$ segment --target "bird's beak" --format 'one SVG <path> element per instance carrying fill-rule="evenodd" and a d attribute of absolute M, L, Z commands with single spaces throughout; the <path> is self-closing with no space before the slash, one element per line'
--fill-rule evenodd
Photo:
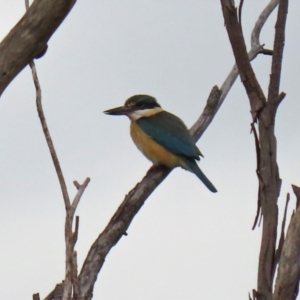
<path fill-rule="evenodd" d="M 135 110 L 134 109 L 133 107 L 126 106 L 123 106 L 119 107 L 111 109 L 104 111 L 105 114 L 112 115 L 127 115 Z"/>

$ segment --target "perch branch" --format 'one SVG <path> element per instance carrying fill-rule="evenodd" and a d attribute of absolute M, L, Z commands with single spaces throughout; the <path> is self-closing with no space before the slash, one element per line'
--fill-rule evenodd
<path fill-rule="evenodd" d="M 123 235 L 127 235 L 126 231 L 134 217 L 149 196 L 154 190 L 167 176 L 172 170 L 161 167 L 156 167 L 149 170 L 143 180 L 137 184 L 135 188 L 130 191 L 102 233 L 98 237 L 92 246 L 86 258 L 80 273 L 76 293 L 77 297 L 81 299 L 91 299 L 93 288 L 99 272 L 109 251 L 119 240 Z M 191 129 L 191 133 L 196 141 L 198 140 L 211 122 L 225 99 L 229 91 L 233 85 L 238 75 L 237 67 L 235 65 L 224 82 L 220 90 L 216 85 L 212 90 L 208 99 L 207 104 L 202 114 Z M 272 5 L 268 5 L 269 14 L 260 15 L 257 23 L 263 26 L 269 15 L 274 9 L 279 1 L 272 0 Z M 252 60 L 263 50 L 262 46 L 255 44 L 249 52 L 249 59 Z M 260 35 L 260 30 L 256 30 L 256 35 Z M 78 183 L 74 182 L 75 186 L 79 188 Z M 256 28 L 260 27 L 256 24 Z"/>
<path fill-rule="evenodd" d="M 112 248 L 126 232 L 134 217 L 150 195 L 155 189 L 167 176 L 172 170 L 164 167 L 151 167 L 142 181 L 133 188 L 125 198 L 102 233 L 98 237 L 90 249 L 79 275 L 79 285 L 81 290 L 80 299 L 90 299 L 91 294 L 99 272 L 102 267 L 108 253 Z M 203 112 L 203 117 L 198 119 L 201 128 L 193 127 L 194 139 L 196 134 L 199 136 L 203 133 L 214 117 L 217 111 L 218 105 L 218 101 L 216 101 L 216 97 L 220 92 L 217 87 L 214 87 L 211 92 Z"/>
<path fill-rule="evenodd" d="M 79 276 L 79 283 L 81 290 L 80 296 L 84 299 L 89 299 L 99 272 L 109 251 L 119 240 L 126 232 L 132 220 L 154 189 L 165 179 L 171 170 L 161 167 L 157 168 L 150 168 L 142 182 L 138 183 L 134 189 L 130 191 L 102 233 L 98 237 L 92 246 L 85 260 Z M 194 126 L 190 129 L 196 141 L 201 136 L 210 123 L 220 107 L 236 79 L 238 74 L 236 66 L 234 66 L 232 70 L 224 82 L 220 90 L 216 87 L 213 88 L 206 106 L 202 114 Z M 256 45 L 249 51 L 249 59 L 253 59 L 259 54 L 263 47 Z M 263 25 L 270 14 L 264 14 L 259 17 L 258 23 Z M 271 13 L 277 5 L 272 1 L 273 5 L 267 6 Z M 260 31 L 256 29 L 256 34 L 259 35 Z"/>

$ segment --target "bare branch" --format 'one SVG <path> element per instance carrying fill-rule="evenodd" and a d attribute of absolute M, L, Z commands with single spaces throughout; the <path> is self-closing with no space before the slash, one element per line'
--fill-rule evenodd
<path fill-rule="evenodd" d="M 76 196 L 75 196 L 73 201 L 71 205 L 71 217 L 73 218 L 75 212 L 79 202 L 86 188 L 90 181 L 90 178 L 86 178 L 83 184 L 81 185 L 80 186 L 76 180 L 76 182 L 77 184 L 74 183 L 74 184 L 78 190 Z"/>
<path fill-rule="evenodd" d="M 274 101 L 267 101 L 257 80 L 247 56 L 243 34 L 238 23 L 236 8 L 226 6 L 226 0 L 221 0 L 222 8 L 228 34 L 239 71 L 240 76 L 250 101 L 251 111 L 254 122 L 258 120 L 259 138 L 259 149 L 258 162 L 259 164 L 257 173 L 259 182 L 258 206 L 260 204 L 263 217 L 263 226 L 262 241 L 259 261 L 258 284 L 257 299 L 272 299 L 272 292 L 274 268 L 275 250 L 277 234 L 278 211 L 277 202 L 281 186 L 281 181 L 279 174 L 276 157 L 277 153 L 276 146 L 276 138 L 274 132 L 274 126 L 276 110 L 273 105 Z M 273 61 L 278 58 L 281 62 L 282 56 L 273 54 Z M 280 71 L 277 67 L 278 83 L 279 88 Z M 278 22 L 283 19 L 278 12 Z M 277 26 L 282 30 L 284 30 L 284 26 Z M 274 49 L 277 47 L 278 42 L 275 42 Z M 279 34 L 276 28 L 275 37 Z M 276 40 L 282 41 L 282 31 L 281 38 Z M 276 101 L 279 99 L 277 92 Z M 259 215 L 257 214 L 255 223 Z M 260 41 L 257 37 L 256 42 Z"/>
<path fill-rule="evenodd" d="M 36 104 L 38 113 L 42 127 L 45 138 L 50 152 L 52 159 L 59 181 L 63 196 L 65 207 L 67 213 L 65 229 L 66 241 L 66 278 L 64 292 L 63 294 L 67 296 L 62 299 L 70 299 L 71 295 L 72 287 L 72 281 L 68 279 L 70 260 L 72 260 L 67 256 L 71 253 L 70 247 L 73 251 L 72 245 L 70 245 L 72 237 L 72 233 L 73 232 L 69 233 L 68 226 L 70 221 L 68 217 L 68 212 L 71 208 L 69 197 L 65 181 L 55 149 L 52 140 L 47 124 L 43 110 L 42 103 L 42 97 L 41 88 L 39 82 L 35 65 L 35 64 L 32 60 L 29 64 L 32 71 L 32 75 L 36 90 Z M 27 10 L 29 6 L 28 0 L 25 0 L 25 6 Z M 72 225 L 72 219 L 71 221 L 71 227 Z"/>
<path fill-rule="evenodd" d="M 296 208 L 298 208 L 300 204 L 300 187 L 296 186 L 297 185 L 292 185 L 293 192 L 295 193 L 297 200 L 296 204 Z"/>
<path fill-rule="evenodd" d="M 53 298 L 67 300 L 71 299 L 72 293 L 72 288 L 74 283 L 74 292 L 75 290 L 75 285 L 78 292 L 77 265 L 77 256 L 74 250 L 78 235 L 79 217 L 76 217 L 75 231 L 73 234 L 72 230 L 73 220 L 76 209 L 84 191 L 90 180 L 88 177 L 83 184 L 79 186 L 78 182 L 74 183 L 78 190 L 76 195 L 71 205 L 62 170 L 52 140 L 47 124 L 43 110 L 41 88 L 39 82 L 35 65 L 31 60 L 30 65 L 36 90 L 36 101 L 37 109 L 40 120 L 45 138 L 49 149 L 56 172 L 58 177 L 64 200 L 66 213 L 65 226 L 66 259 L 66 271 L 64 284 L 59 287 L 59 296 L 57 292 L 58 287 L 54 290 Z M 28 0 L 25 0 L 26 10 L 29 6 Z"/>
<path fill-rule="evenodd" d="M 32 75 L 36 90 L 36 104 L 38 113 L 44 134 L 55 168 L 60 184 L 66 208 L 70 206 L 70 203 L 66 185 L 56 152 L 52 141 L 43 110 L 42 103 L 42 96 L 41 89 L 36 69 L 35 64 L 33 61 L 29 61 L 29 64 L 32 71 Z M 25 7 L 28 12 L 29 9 L 29 0 L 25 0 Z M 1 55 L 0 58 L 1 60 Z"/>
<path fill-rule="evenodd" d="M 254 137 L 256 153 L 256 172 L 257 176 L 261 181 L 260 172 L 259 174 L 260 160 L 260 145 L 258 135 L 255 127 L 255 123 L 253 121 L 251 124 L 251 132 L 253 133 Z M 252 230 L 254 230 L 261 215 L 261 203 L 260 190 L 258 187 L 258 195 L 257 206 L 257 210 L 253 226 L 252 225 Z"/>
<path fill-rule="evenodd" d="M 195 123 L 190 129 L 190 133 L 194 136 L 195 141 L 199 140 L 202 135 L 204 132 L 208 127 L 212 121 L 213 117 L 216 113 L 216 109 L 218 106 L 222 92 L 217 86 L 214 86 L 211 91 L 207 100 L 207 103 L 201 115 Z"/>
<path fill-rule="evenodd" d="M 261 156 L 262 164 L 260 168 L 260 173 L 262 180 L 260 183 L 260 191 L 262 198 L 262 212 L 264 219 L 261 248 L 259 260 L 258 283 L 258 292 L 268 299 L 272 299 L 272 294 L 274 275 L 274 267 L 277 232 L 278 220 L 278 213 L 277 200 L 280 193 L 281 183 L 277 162 L 277 144 L 274 131 L 276 111 L 279 103 L 278 99 L 283 99 L 283 96 L 279 97 L 279 88 L 283 47 L 285 25 L 287 14 L 288 0 L 280 0 L 277 17 L 277 23 L 275 32 L 274 51 L 272 62 L 272 74 L 270 80 L 268 100 L 267 105 L 259 118 L 259 127 L 261 150 Z"/>
<path fill-rule="evenodd" d="M 259 17 L 252 32 L 251 37 L 251 48 L 248 53 L 249 61 L 251 61 L 256 58 L 257 55 L 261 53 L 264 54 L 268 52 L 269 55 L 272 51 L 270 50 L 265 50 L 261 44 L 260 45 L 259 39 L 260 33 L 262 28 L 270 15 L 279 3 L 279 0 L 272 0 L 265 8 Z M 238 69 L 236 65 L 234 65 L 231 71 L 226 79 L 220 89 L 222 93 L 220 97 L 219 106 L 220 107 L 225 99 L 229 91 L 233 85 L 238 75 Z"/>
<path fill-rule="evenodd" d="M 244 0 L 240 0 L 239 9 L 238 15 L 238 19 L 240 26 L 241 28 L 242 26 L 242 10 L 244 2 Z"/>
<path fill-rule="evenodd" d="M 289 225 L 287 232 L 285 241 L 283 245 L 282 252 L 279 263 L 278 272 L 273 299 L 274 300 L 283 300 L 296 299 L 298 292 L 300 269 L 299 261 L 300 245 L 300 208 L 297 207 L 296 211 Z M 293 186 L 294 192 L 297 198 L 297 202 L 299 199 L 299 187 Z"/>
<path fill-rule="evenodd" d="M 285 41 L 285 29 L 286 21 L 288 10 L 288 0 L 280 0 L 279 2 L 278 15 L 276 24 L 275 29 L 275 36 L 272 63 L 271 73 L 269 86 L 268 101 L 269 102 L 274 104 L 274 108 L 277 108 L 277 104 L 279 95 L 279 89 L 280 83 L 281 71 L 283 52 Z"/>
<path fill-rule="evenodd" d="M 25 6 L 26 12 L 29 8 L 29 0 L 25 0 Z"/>
<path fill-rule="evenodd" d="M 103 232 L 101 233 L 92 246 L 87 256 L 79 276 L 81 292 L 80 296 L 84 299 L 89 299 L 89 295 L 91 294 L 99 272 L 102 267 L 106 256 L 110 250 L 118 241 L 126 231 L 134 217 L 144 203 L 147 198 L 152 192 L 163 180 L 171 170 L 161 167 L 159 168 L 151 168 L 141 183 L 138 183 L 134 189 L 126 196 L 123 202 L 118 209 Z"/>
<path fill-rule="evenodd" d="M 47 124 L 43 110 L 41 98 L 41 90 L 34 62 L 33 61 L 29 63 L 32 70 L 32 74 L 36 90 L 36 101 L 38 113 L 42 127 L 52 159 L 58 177 L 62 192 L 65 205 L 66 214 L 65 225 L 65 233 L 66 255 L 66 271 L 64 285 L 63 284 L 62 300 L 71 300 L 73 283 L 76 283 L 77 289 L 78 291 L 77 268 L 77 256 L 74 250 L 78 235 L 79 217 L 76 218 L 75 232 L 73 234 L 72 230 L 73 220 L 75 212 L 82 195 L 90 180 L 88 177 L 82 185 L 76 184 L 74 185 L 79 189 L 71 205 L 62 170 L 52 140 Z M 28 10 L 28 0 L 25 0 L 26 7 Z"/>
<path fill-rule="evenodd" d="M 106 256 L 110 250 L 126 232 L 131 222 L 135 215 L 143 205 L 147 198 L 160 183 L 164 180 L 171 170 L 161 167 L 151 168 L 147 173 L 142 182 L 138 183 L 134 189 L 130 191 L 105 229 L 98 237 L 92 246 L 86 258 L 79 276 L 80 288 L 81 288 L 80 295 L 83 299 L 89 299 L 99 272 L 102 267 Z M 213 88 L 202 114 L 195 125 L 190 129 L 196 141 L 209 125 L 220 107 L 238 75 L 237 69 L 235 66 L 226 79 L 221 88 L 221 93 L 217 86 Z M 254 59 L 262 48 L 251 49 L 249 53 L 249 59 Z M 267 17 L 261 17 L 261 20 L 266 21 Z"/>
<path fill-rule="evenodd" d="M 77 189 L 77 191 L 80 187 L 80 184 L 76 181 L 73 181 L 73 183 Z"/>
<path fill-rule="evenodd" d="M 279 241 L 277 250 L 276 250 L 274 263 L 273 270 L 273 279 L 274 277 L 275 271 L 277 267 L 282 251 L 283 246 L 285 237 L 285 228 L 287 213 L 288 206 L 290 199 L 290 194 L 288 193 L 287 195 L 285 207 L 282 223 L 281 228 L 281 232 Z"/>
<path fill-rule="evenodd" d="M 60 284 L 58 284 L 56 285 L 53 296 L 53 300 L 61 300 L 63 299 L 64 283 L 64 282 Z"/>
<path fill-rule="evenodd" d="M 259 38 L 260 37 L 260 33 L 265 23 L 265 22 L 273 11 L 277 6 L 279 2 L 279 0 L 271 0 L 262 12 L 259 17 L 252 32 L 251 37 L 251 48 L 253 49 L 260 48 L 261 46 Z"/>
<path fill-rule="evenodd" d="M 279 105 L 285 97 L 287 95 L 283 92 L 281 92 L 278 97 L 277 101 L 275 101 L 275 104 L 278 108 Z"/>
<path fill-rule="evenodd" d="M 262 28 L 270 15 L 278 4 L 279 0 L 272 0 L 265 8 L 258 18 L 254 28 L 251 35 L 251 48 L 248 54 L 249 62 L 256 58 L 257 55 L 261 53 L 270 55 L 274 51 L 264 49 L 262 44 L 260 46 L 259 39 L 260 33 Z M 227 95 L 234 83 L 238 75 L 238 70 L 235 64 L 225 80 L 220 89 L 221 93 L 220 96 L 217 86 L 214 87 L 210 93 L 208 102 L 214 103 L 214 99 L 218 99 L 217 110 L 218 110 L 224 101 Z M 206 113 L 204 110 L 200 117 L 191 129 L 191 132 L 194 133 L 195 127 L 202 128 L 201 123 L 206 121 Z M 195 133 L 197 139 L 200 138 L 204 131 Z M 209 110 L 209 106 L 207 106 L 206 108 Z"/>
<path fill-rule="evenodd" d="M 34 81 L 34 82 L 36 89 L 36 101 L 37 109 L 40 120 L 45 138 L 51 155 L 52 159 L 59 181 L 64 201 L 66 209 L 70 206 L 70 202 L 66 184 L 64 178 L 63 174 L 53 142 L 48 128 L 45 116 L 43 110 L 41 98 L 41 90 L 34 62 L 30 62 L 30 66 L 32 70 L 32 74 Z"/>
<path fill-rule="evenodd" d="M 51 291 L 44 299 L 45 300 L 51 300 L 55 297 L 54 296 L 55 289 Z"/>
<path fill-rule="evenodd" d="M 80 289 L 78 279 L 78 274 L 77 257 L 77 252 L 75 251 L 73 251 L 72 259 L 72 263 L 73 267 L 72 270 L 72 274 L 73 292 L 73 299 L 79 299 L 78 294 L 79 296 Z"/>
<path fill-rule="evenodd" d="M 74 184 L 78 190 L 71 205 L 70 205 L 66 211 L 65 226 L 65 232 L 66 254 L 66 272 L 65 276 L 64 287 L 63 300 L 67 300 L 71 299 L 72 289 L 76 295 L 79 293 L 79 289 L 77 273 L 78 273 L 77 268 L 77 255 L 75 250 L 75 244 L 77 240 L 78 236 L 79 222 L 79 216 L 76 217 L 75 228 L 75 232 L 72 231 L 74 216 L 76 210 L 80 200 L 86 188 L 90 181 L 90 178 L 87 178 L 81 186 L 77 181 Z"/>
<path fill-rule="evenodd" d="M 265 49 L 263 49 L 258 52 L 261 54 L 272 56 L 273 54 L 273 50 Z"/>
<path fill-rule="evenodd" d="M 99 236 L 91 248 L 79 276 L 79 284 L 74 287 L 74 293 L 83 299 L 90 299 L 91 293 L 98 274 L 104 262 L 106 256 L 110 250 L 118 241 L 124 235 L 126 235 L 126 231 L 135 215 L 139 210 L 147 198 L 152 192 L 163 180 L 170 172 L 171 170 L 161 167 L 156 167 L 149 170 L 143 180 L 127 195 L 115 214 L 103 232 Z M 210 95 L 203 113 L 195 124 L 191 129 L 192 133 L 196 141 L 200 137 L 211 122 L 237 77 L 238 72 L 235 66 L 222 86 L 221 91 L 215 86 Z M 249 53 L 249 59 L 254 59 L 261 50 L 262 52 L 262 46 L 256 49 L 252 49 Z M 79 191 L 80 185 L 75 181 L 74 183 Z M 77 264 L 73 261 L 72 263 L 77 269 Z M 72 206 L 77 201 L 73 200 Z M 70 274 L 75 274 L 74 271 Z M 266 21 L 267 17 L 263 20 Z"/>
<path fill-rule="evenodd" d="M 47 50 L 47 42 L 62 22 L 72 8 L 75 3 L 75 0 L 41 0 L 37 1 L 34 1 L 25 14 L 17 24 L 3 40 L 0 44 L 0 96 L 8 85 L 19 72 L 31 61 L 35 58 L 40 57 Z"/>
<path fill-rule="evenodd" d="M 76 216 L 75 223 L 75 231 L 73 232 L 72 241 L 73 245 L 75 245 L 76 241 L 77 243 L 79 228 L 79 216 Z"/>
<path fill-rule="evenodd" d="M 161 166 L 159 167 L 151 167 L 142 181 L 135 186 L 126 197 L 102 233 L 98 237 L 92 246 L 86 258 L 79 276 L 80 296 L 83 299 L 90 299 L 89 296 L 91 293 L 99 272 L 102 267 L 108 253 L 112 248 L 126 232 L 134 217 L 147 199 L 154 190 L 167 176 L 172 171 L 169 169 Z M 217 111 L 219 102 L 216 99 L 216 95 L 220 95 L 217 87 L 214 87 L 201 116 L 198 120 L 199 127 L 194 125 L 191 130 L 194 138 L 196 139 L 196 135 L 200 136 L 211 122 Z"/>
<path fill-rule="evenodd" d="M 265 105 L 266 99 L 260 86 L 256 78 L 255 74 L 251 65 L 249 59 L 247 52 L 244 38 L 241 27 L 238 21 L 237 12 L 236 8 L 233 6 L 228 7 L 226 0 L 221 0 L 223 14 L 227 31 L 235 58 L 241 80 L 243 83 L 250 101 L 251 109 L 252 116 L 254 121 L 256 121 L 258 114 Z"/>
<path fill-rule="evenodd" d="M 33 294 L 33 298 L 31 299 L 36 300 L 40 300 L 40 298 L 39 293 L 35 293 L 37 294 Z"/>

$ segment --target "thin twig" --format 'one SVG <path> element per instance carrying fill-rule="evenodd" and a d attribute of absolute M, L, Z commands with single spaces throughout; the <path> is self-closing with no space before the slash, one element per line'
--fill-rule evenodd
<path fill-rule="evenodd" d="M 90 181 L 90 178 L 86 178 L 83 184 L 81 185 L 76 181 L 74 181 L 74 184 L 78 190 L 69 208 L 66 212 L 65 225 L 66 254 L 66 273 L 64 285 L 64 290 L 63 299 L 66 300 L 70 299 L 72 292 L 72 288 L 74 293 L 76 292 L 78 294 L 80 289 L 78 283 L 77 272 L 77 255 L 75 249 L 75 244 L 77 240 L 78 236 L 79 226 L 79 216 L 76 217 L 75 226 L 75 232 L 72 231 L 74 217 L 77 207 L 82 196 L 86 188 Z"/>
<path fill-rule="evenodd" d="M 35 64 L 32 60 L 29 64 L 31 68 L 36 91 L 36 104 L 38 113 L 44 134 L 52 159 L 59 181 L 62 192 L 66 210 L 65 231 L 66 255 L 66 272 L 64 286 L 60 287 L 64 290 L 61 292 L 63 300 L 70 299 L 72 292 L 72 284 L 76 281 L 77 286 L 77 267 L 76 254 L 74 250 L 75 245 L 78 235 L 79 217 L 76 218 L 75 232 L 72 234 L 72 228 L 73 220 L 76 209 L 84 191 L 90 180 L 89 178 L 86 179 L 83 185 L 79 185 L 77 193 L 72 203 L 70 201 L 64 177 L 52 139 L 48 128 L 42 105 L 42 98 L 41 89 L 38 78 Z M 29 6 L 28 0 L 25 1 L 26 10 Z M 60 299 L 60 296 L 55 297 Z"/>
<path fill-rule="evenodd" d="M 82 185 L 78 185 L 77 186 L 78 182 L 76 182 L 77 184 L 74 183 L 74 184 L 78 190 L 76 195 L 73 200 L 71 205 L 72 217 L 72 219 L 75 212 L 79 202 L 84 192 L 90 181 L 90 178 L 86 178 L 83 184 Z"/>
<path fill-rule="evenodd" d="M 264 9 L 261 13 L 255 25 L 251 35 L 251 48 L 254 49 L 260 48 L 262 47 L 260 41 L 260 34 L 265 22 L 269 17 L 273 11 L 277 6 L 279 2 L 279 0 L 271 0 Z"/>
<path fill-rule="evenodd" d="M 239 12 L 238 19 L 241 29 L 242 29 L 242 10 L 244 2 L 244 0 L 240 0 L 239 8 Z"/>
<path fill-rule="evenodd" d="M 70 205 L 69 197 L 68 194 L 67 189 L 62 171 L 60 165 L 52 140 L 46 121 L 45 116 L 43 111 L 42 102 L 41 88 L 39 82 L 36 69 L 35 64 L 32 60 L 29 64 L 32 71 L 32 74 L 36 90 L 36 104 L 40 121 L 42 125 L 42 127 L 47 143 L 56 171 L 60 184 L 63 196 L 63 198 L 65 202 L 65 206 L 67 209 Z M 29 8 L 29 0 L 25 0 L 25 7 L 27 11 Z"/>
<path fill-rule="evenodd" d="M 259 170 L 260 170 L 260 147 L 258 135 L 256 130 L 254 122 L 252 122 L 251 125 L 251 132 L 253 133 L 255 142 L 256 154 L 256 163 L 257 161 L 256 169 L 256 173 L 259 180 L 260 182 L 261 180 L 261 178 Z M 258 186 L 258 195 L 257 206 L 257 210 L 253 226 L 252 225 L 252 230 L 254 230 L 257 224 L 258 220 L 261 215 L 261 204 L 260 189 Z"/>
<path fill-rule="evenodd" d="M 48 128 L 45 116 L 43 111 L 42 102 L 41 90 L 39 82 L 37 75 L 36 68 L 34 62 L 30 62 L 30 66 L 32 70 L 32 74 L 34 82 L 36 89 L 36 101 L 37 109 L 40 120 L 45 138 L 51 155 L 52 159 L 60 185 L 65 205 L 66 211 L 70 206 L 70 201 L 68 193 L 67 188 L 63 174 L 53 142 Z"/>

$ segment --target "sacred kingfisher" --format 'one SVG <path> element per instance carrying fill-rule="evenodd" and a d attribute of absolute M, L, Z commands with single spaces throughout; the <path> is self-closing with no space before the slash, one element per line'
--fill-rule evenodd
<path fill-rule="evenodd" d="M 193 139 L 183 121 L 176 116 L 168 112 L 163 110 L 154 97 L 147 95 L 136 95 L 131 97 L 126 101 L 124 106 L 110 109 L 103 112 L 110 115 L 127 115 L 131 121 L 130 130 L 131 136 L 138 149 L 155 165 L 162 165 L 171 168 L 179 166 L 195 174 L 205 185 L 211 192 L 218 192 L 214 186 L 199 168 L 195 160 L 200 160 L 200 156 L 203 156 L 193 140 Z"/>

